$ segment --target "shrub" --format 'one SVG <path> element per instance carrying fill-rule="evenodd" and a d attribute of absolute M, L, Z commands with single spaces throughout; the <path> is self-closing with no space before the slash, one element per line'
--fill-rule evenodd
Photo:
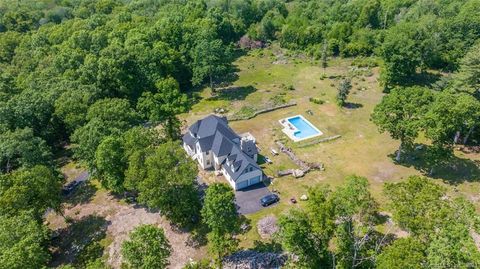
<path fill-rule="evenodd" d="M 320 104 L 320 105 L 325 103 L 325 101 L 319 98 L 311 97 L 310 96 L 309 101 L 316 104 Z"/>
<path fill-rule="evenodd" d="M 252 107 L 248 106 L 244 106 L 238 111 L 237 116 L 242 117 L 249 117 L 254 115 L 255 113 L 255 109 Z"/>
<path fill-rule="evenodd" d="M 270 100 L 273 104 L 275 106 L 279 105 L 284 104 L 286 103 L 285 94 L 286 93 L 282 93 L 271 97 Z"/>
<path fill-rule="evenodd" d="M 361 68 L 364 67 L 371 67 L 369 68 L 377 67 L 379 64 L 378 59 L 377 59 L 373 57 L 357 57 L 352 61 L 351 65 L 354 66 Z"/>

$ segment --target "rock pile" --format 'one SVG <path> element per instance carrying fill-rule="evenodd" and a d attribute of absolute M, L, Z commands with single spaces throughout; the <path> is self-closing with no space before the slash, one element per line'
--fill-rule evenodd
<path fill-rule="evenodd" d="M 265 252 L 260 252 L 249 250 L 240 251 L 224 258 L 223 263 L 223 268 L 226 269 L 274 269 L 282 267 L 286 262 L 288 258 L 286 254 L 281 254 Z"/>
<path fill-rule="evenodd" d="M 262 239 L 270 238 L 273 234 L 277 232 L 279 228 L 277 224 L 277 219 L 274 215 L 270 215 L 261 219 L 257 224 L 257 230 Z"/>

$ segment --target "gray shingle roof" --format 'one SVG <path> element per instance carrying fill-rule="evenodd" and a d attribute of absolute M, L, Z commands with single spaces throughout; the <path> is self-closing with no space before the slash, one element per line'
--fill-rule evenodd
<path fill-rule="evenodd" d="M 239 146 L 235 145 L 232 149 L 231 153 L 224 162 L 223 166 L 232 179 L 235 181 L 241 176 L 243 172 L 247 167 L 252 166 L 256 169 L 261 169 L 256 162 L 246 154 L 240 150 Z M 233 163 L 233 167 L 227 163 L 227 159 L 229 163 Z"/>
<path fill-rule="evenodd" d="M 189 132 L 187 132 L 187 133 L 183 135 L 182 140 L 182 141 L 193 149 L 197 140 L 197 139 L 191 136 Z"/>
<path fill-rule="evenodd" d="M 220 157 L 228 155 L 230 153 L 234 143 L 230 140 L 228 139 L 219 132 L 217 132 L 214 139 L 212 147 L 212 150 L 217 157 Z"/>

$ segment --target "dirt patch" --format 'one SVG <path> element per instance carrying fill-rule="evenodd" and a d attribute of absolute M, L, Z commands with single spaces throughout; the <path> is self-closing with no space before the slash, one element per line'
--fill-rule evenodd
<path fill-rule="evenodd" d="M 371 178 L 377 182 L 382 183 L 391 179 L 396 175 L 398 171 L 392 163 L 386 162 L 381 162 L 371 165 L 375 168 L 376 172 Z"/>
<path fill-rule="evenodd" d="M 185 244 L 189 239 L 190 234 L 174 231 L 168 222 L 157 213 L 148 212 L 145 208 L 135 208 L 127 206 L 109 218 L 111 223 L 108 227 L 107 233 L 113 237 L 113 241 L 107 249 L 109 255 L 108 262 L 113 268 L 120 268 L 121 264 L 121 256 L 120 251 L 122 242 L 127 238 L 130 231 L 142 224 L 152 224 L 157 226 L 163 228 L 173 250 L 170 259 L 170 264 L 169 268 L 181 268 L 192 259 L 198 259 L 202 256 L 198 254 L 198 250 Z"/>
<path fill-rule="evenodd" d="M 480 234 L 477 233 L 473 230 L 471 230 L 470 233 L 471 236 L 474 241 L 477 248 L 477 250 L 479 250 L 480 252 Z"/>
<path fill-rule="evenodd" d="M 172 247 L 172 251 L 169 268 L 181 268 L 188 262 L 193 259 L 200 259 L 205 253 L 205 249 L 192 247 L 189 243 L 190 234 L 172 229 L 168 221 L 158 213 L 154 212 L 149 212 L 146 208 L 126 204 L 111 195 L 103 190 L 99 190 L 91 201 L 85 204 L 67 205 L 64 212 L 67 217 L 71 218 L 73 223 L 77 223 L 92 216 L 104 219 L 106 224 L 106 237 L 111 240 L 105 249 L 106 254 L 108 254 L 107 263 L 113 268 L 120 268 L 122 263 L 120 251 L 121 244 L 128 236 L 129 232 L 139 225 L 144 224 L 153 224 L 164 229 L 166 235 Z M 69 263 L 75 259 L 74 255 L 79 252 L 68 249 L 61 249 L 52 264 L 59 265 Z M 73 225 L 66 224 L 62 217 L 57 215 L 50 215 L 48 220 L 52 229 L 60 233 Z M 67 242 L 61 245 L 74 248 L 79 245 Z M 67 238 L 62 240 L 75 242 L 79 238 Z M 82 233 L 77 236 L 82 239 Z"/>

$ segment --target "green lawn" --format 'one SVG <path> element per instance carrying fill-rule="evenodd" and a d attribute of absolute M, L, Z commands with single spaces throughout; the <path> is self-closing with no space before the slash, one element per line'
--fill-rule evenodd
<path fill-rule="evenodd" d="M 398 141 L 392 140 L 388 134 L 380 134 L 375 126 L 369 119 L 374 106 L 380 101 L 383 95 L 378 80 L 379 68 L 355 70 L 348 59 L 330 59 L 326 72 L 315 62 L 309 59 L 290 61 L 286 64 L 272 64 L 279 49 L 275 48 L 251 53 L 238 59 L 235 63 L 239 70 L 238 77 L 233 86 L 241 90 L 247 87 L 255 88 L 247 92 L 219 94 L 213 99 L 209 90 L 203 90 L 198 94 L 203 98 L 194 105 L 191 113 L 181 116 L 189 124 L 221 107 L 228 108 L 230 114 L 235 114 L 246 106 L 256 108 L 262 107 L 278 95 L 284 96 L 288 101 L 296 102 L 297 106 L 286 108 L 263 114 L 249 120 L 230 122 L 231 127 L 239 133 L 248 131 L 256 137 L 261 154 L 266 155 L 273 160 L 273 164 L 263 164 L 264 173 L 274 177 L 277 170 L 296 167 L 284 154 L 272 156 L 269 148 L 276 147 L 274 140 L 283 139 L 300 158 L 308 161 L 324 163 L 326 170 L 312 172 L 299 180 L 292 177 L 276 178 L 270 187 L 279 190 L 282 200 L 278 205 L 248 216 L 253 228 L 241 239 L 243 247 L 252 247 L 254 240 L 260 240 L 255 227 L 257 220 L 271 213 L 278 215 L 294 206 L 288 202 L 291 197 L 299 198 L 309 186 L 321 183 L 334 186 L 341 184 L 346 176 L 353 174 L 367 177 L 370 181 L 372 193 L 380 204 L 382 210 L 388 210 L 382 191 L 383 183 L 398 181 L 410 175 L 421 174 L 419 165 L 400 165 L 393 162 L 391 156 L 399 145 Z M 445 169 L 436 173 L 435 180 L 444 184 L 457 195 L 464 194 L 480 209 L 480 199 L 476 195 L 480 189 L 478 167 L 479 155 L 458 153 L 459 163 L 454 169 Z M 301 148 L 283 135 L 278 120 L 290 116 L 301 114 L 325 134 L 321 137 L 341 135 L 341 139 Z M 355 75 L 352 80 L 353 88 L 347 100 L 355 109 L 338 108 L 335 103 L 336 87 L 341 77 Z M 310 96 L 323 100 L 324 104 L 315 104 L 309 101 Z M 306 114 L 306 110 L 311 110 L 313 115 Z M 291 84 L 295 90 L 286 89 Z"/>

